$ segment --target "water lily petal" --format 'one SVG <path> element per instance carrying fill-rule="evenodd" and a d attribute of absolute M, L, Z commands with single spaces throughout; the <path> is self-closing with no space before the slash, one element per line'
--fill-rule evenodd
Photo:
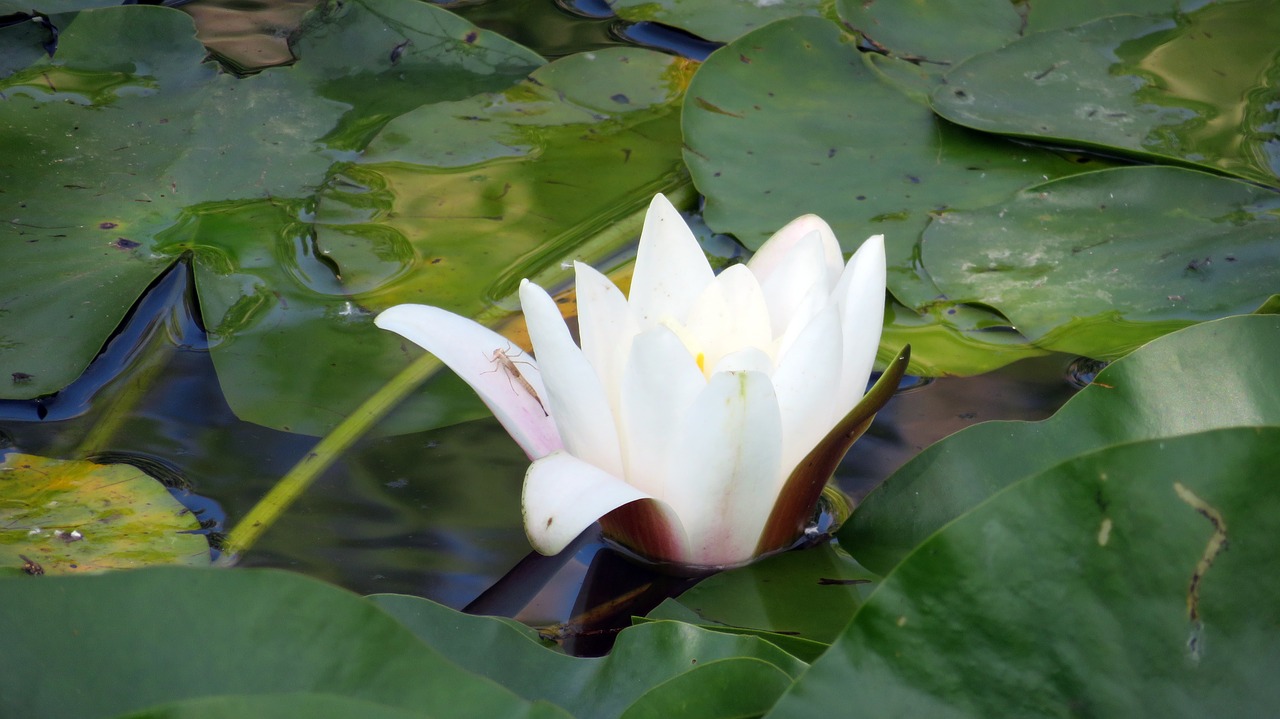
<path fill-rule="evenodd" d="M 843 346 L 839 314 L 835 306 L 828 306 L 805 326 L 784 354 L 779 357 L 773 379 L 783 426 L 781 469 L 786 475 L 825 435 L 838 419 L 837 412 L 845 408 L 838 406 L 833 388 L 837 387 L 842 375 Z"/>
<path fill-rule="evenodd" d="M 522 499 L 525 527 L 530 542 L 538 552 L 549 555 L 558 553 L 588 527 L 601 517 L 624 504 L 648 498 L 645 494 L 621 479 L 592 464 L 564 452 L 555 452 L 533 462 L 526 474 Z"/>
<path fill-rule="evenodd" d="M 844 359 L 842 374 L 836 395 L 841 413 L 852 407 L 864 394 L 874 363 L 884 321 L 886 262 L 883 235 L 874 235 L 864 242 L 850 260 L 836 287 L 834 295 L 841 317 L 843 335 Z"/>
<path fill-rule="evenodd" d="M 407 304 L 390 307 L 375 318 L 376 326 L 399 334 L 437 357 L 473 388 L 503 426 L 531 459 L 537 459 L 563 446 L 555 423 L 539 400 L 547 394 L 536 362 L 511 344 L 510 340 L 469 319 L 433 306 Z M 511 374 L 512 368 L 495 359 L 495 350 L 508 356 L 518 377 Z"/>
<path fill-rule="evenodd" d="M 826 269 L 826 283 L 828 287 L 832 286 L 840 275 L 845 265 L 838 241 L 829 225 L 817 215 L 809 214 L 795 219 L 771 236 L 756 252 L 747 264 L 762 282 L 771 276 L 786 260 L 798 242 L 812 233 L 817 233 L 822 247 L 824 262 Z"/>
<path fill-rule="evenodd" d="M 775 367 L 773 359 L 766 352 L 754 347 L 747 347 L 725 355 L 712 369 L 712 373 L 752 371 L 770 375 L 774 372 Z"/>
<path fill-rule="evenodd" d="M 790 251 L 773 266 L 770 273 L 760 281 L 768 308 L 774 336 L 783 334 L 797 311 L 804 303 L 806 296 L 817 286 L 826 294 L 835 286 L 826 261 L 824 244 L 818 232 L 812 232 L 794 241 Z"/>
<path fill-rule="evenodd" d="M 666 500 L 680 517 L 689 539 L 692 562 L 710 566 L 735 565 L 751 559 L 784 477 L 780 471 L 781 419 L 769 376 L 757 372 L 715 373 L 682 421 L 674 450 L 668 462 L 668 483 Z"/>
<path fill-rule="evenodd" d="M 524 280 L 520 286 L 520 297 L 530 336 L 541 368 L 546 390 L 544 400 L 555 422 L 565 449 L 577 457 L 619 477 L 624 476 L 616 424 L 606 394 L 595 372 L 571 337 L 555 302 L 541 287 Z"/>
<path fill-rule="evenodd" d="M 700 350 L 705 353 L 704 367 L 714 366 L 725 355 L 745 346 L 756 347 L 769 352 L 772 348 L 773 331 L 764 293 L 754 274 L 743 265 L 735 265 L 726 269 L 708 285 L 695 303 L 689 317 L 688 328 L 700 341 Z"/>
<path fill-rule="evenodd" d="M 576 287 L 580 344 L 584 355 L 596 372 L 606 392 L 616 420 L 620 421 L 622 374 L 631 350 L 632 339 L 636 333 L 628 308 L 626 298 L 610 279 L 589 265 L 575 261 Z"/>
<path fill-rule="evenodd" d="M 658 499 L 665 498 L 667 461 L 676 432 L 689 407 L 706 386 L 706 379 L 680 339 L 666 326 L 661 325 L 635 336 L 621 384 L 622 402 L 621 422 L 626 479 L 642 491 Z"/>
<path fill-rule="evenodd" d="M 694 235 L 678 212 L 663 195 L 657 194 L 651 203 L 642 230 L 629 296 L 630 310 L 639 330 L 648 329 L 668 317 L 685 324 L 691 308 L 705 287 L 714 280 L 714 274 Z"/>

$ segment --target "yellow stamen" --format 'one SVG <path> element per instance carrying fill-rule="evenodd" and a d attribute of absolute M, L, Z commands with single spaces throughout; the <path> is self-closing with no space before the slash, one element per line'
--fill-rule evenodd
<path fill-rule="evenodd" d="M 705 375 L 705 353 L 699 352 L 696 356 L 696 363 L 700 371 L 702 371 Z"/>

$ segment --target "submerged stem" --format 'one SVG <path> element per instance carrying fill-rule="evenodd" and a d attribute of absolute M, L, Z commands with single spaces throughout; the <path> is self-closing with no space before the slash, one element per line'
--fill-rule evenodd
<path fill-rule="evenodd" d="M 223 553 L 215 564 L 222 566 L 233 565 L 241 553 L 247 550 L 312 483 L 326 469 L 349 447 L 423 382 L 441 368 L 441 362 L 433 355 L 424 353 L 381 388 L 329 433 L 288 472 L 250 511 L 231 531 L 224 540 Z"/>

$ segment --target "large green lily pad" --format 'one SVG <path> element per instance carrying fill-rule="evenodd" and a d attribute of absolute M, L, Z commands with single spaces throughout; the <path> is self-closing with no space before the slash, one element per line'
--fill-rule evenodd
<path fill-rule="evenodd" d="M 1051 418 L 1040 422 L 989 422 L 969 427 L 927 448 L 897 471 L 865 499 L 839 533 L 842 546 L 869 569 L 885 574 L 934 532 L 1015 482 L 1080 454 L 1121 443 L 1178 436 L 1217 428 L 1280 426 L 1280 369 L 1273 360 L 1280 351 L 1280 315 L 1249 315 L 1203 323 L 1163 337 L 1111 364 Z M 1216 455 L 1206 455 L 1195 467 L 1217 466 Z"/>
<path fill-rule="evenodd" d="M 295 255 L 323 254 L 309 244 L 304 200 L 323 180 L 339 149 L 356 147 L 392 117 L 413 107 L 507 86 L 543 61 L 528 51 L 430 6 L 405 0 L 360 0 L 328 6 L 312 19 L 295 44 L 300 63 L 240 80 L 219 72 L 195 38 L 190 17 L 166 8 L 129 6 L 82 12 L 63 30 L 57 54 L 3 80 L 6 101 L 0 108 L 0 183 L 10 189 L 0 201 L 6 220 L 0 252 L 6 266 L 0 323 L 3 374 L 22 373 L 25 381 L 5 384 L 0 395 L 22 399 L 58 390 L 81 373 L 145 287 L 183 252 L 195 253 L 199 287 L 220 281 L 234 285 L 241 326 L 268 321 L 275 343 L 219 341 L 213 356 L 253 366 L 244 371 L 258 394 L 283 395 L 286 388 L 271 388 L 268 374 L 293 376 L 311 392 L 288 420 L 256 414 L 253 404 L 235 406 L 249 420 L 319 432 L 367 396 L 393 371 L 398 346 L 367 325 L 361 350 L 348 350 L 349 331 L 315 329 L 316 318 L 346 314 L 352 290 L 333 277 L 325 294 L 297 282 L 258 281 L 253 262 L 267 258 L 285 276 Z M 231 328 L 223 315 L 205 316 L 210 327 Z M 216 225 L 226 215 L 236 218 L 228 229 Z M 247 379 L 222 377 L 227 385 Z"/>
<path fill-rule="evenodd" d="M 943 348 L 929 363 L 939 373 L 967 373 L 993 368 L 978 326 L 1000 322 L 998 316 L 976 319 L 977 309 L 955 318 L 953 308 L 922 269 L 918 237 L 933 216 L 959 208 L 986 206 L 1025 186 L 1107 165 L 1093 160 L 1015 144 L 940 121 L 927 106 L 924 95 L 930 84 L 914 65 L 896 60 L 871 61 L 835 24 L 816 18 L 791 18 L 754 31 L 712 54 L 692 81 L 684 105 L 685 157 L 697 187 L 707 198 L 704 218 L 714 230 L 732 233 L 750 247 L 757 247 L 772 233 L 799 214 L 812 211 L 830 222 L 846 251 L 852 251 L 870 234 L 884 233 L 889 257 L 889 290 L 913 310 L 933 309 L 927 323 L 948 328 L 933 337 L 947 343 L 980 349 L 958 351 L 953 369 Z M 1038 352 L 1024 347 L 1025 354 L 1010 354 L 1008 342 L 992 348 L 1011 360 Z M 919 333 L 921 321 L 904 317 L 906 326 Z"/>
<path fill-rule="evenodd" d="M 319 581 L 278 571 L 155 568 L 90 576 L 0 579 L 0 625 L 8 650 L 0 654 L 0 715 L 8 717 L 112 717 L 158 705 L 209 697 L 226 697 L 227 706 L 245 706 L 248 697 L 275 698 L 266 705 L 289 701 L 312 702 L 297 695 L 335 696 L 429 717 L 565 717 L 563 712 L 547 704 L 526 702 L 492 681 L 463 669 L 420 641 L 414 634 L 365 599 Z"/>
<path fill-rule="evenodd" d="M 977 129 L 1059 143 L 1134 154 L 1143 160 L 1191 163 L 1269 185 L 1280 186 L 1280 142 L 1276 108 L 1280 101 L 1280 3 L 1276 0 L 1245 0 L 1212 4 L 1179 18 L 1114 17 L 1059 31 L 1033 35 L 997 51 L 972 58 L 949 73 L 932 98 L 935 109 L 946 119 Z"/>
<path fill-rule="evenodd" d="M 370 598 L 433 647 L 463 667 L 490 678 L 526 699 L 551 701 L 577 717 L 620 717 L 630 708 L 641 713 L 670 703 L 669 685 L 698 686 L 708 716 L 741 716 L 728 711 L 737 706 L 745 685 L 761 683 L 766 692 L 752 694 L 758 710 L 766 709 L 807 665 L 769 643 L 756 638 L 712 632 L 678 622 L 659 621 L 628 628 L 621 633 L 612 652 L 604 658 L 572 658 L 542 646 L 504 619 L 465 615 L 420 598 L 397 595 L 375 595 Z M 729 663 L 703 675 L 701 668 L 723 662 Z"/>
<path fill-rule="evenodd" d="M 995 307 L 1023 334 L 1042 347 L 1104 359 L 1117 357 L 1153 338 L 1192 323 L 1255 310 L 1280 288 L 1280 193 L 1237 181 L 1173 167 L 1118 168 L 1059 180 L 1026 189 L 1006 201 L 979 210 L 950 212 L 936 219 L 924 233 L 922 258 L 926 270 L 951 300 Z"/>
<path fill-rule="evenodd" d="M 729 42 L 750 31 L 777 20 L 799 16 L 834 16 L 834 8 L 831 0 L 796 0 L 785 2 L 774 0 L 756 0 L 752 2 L 740 2 L 733 0 L 606 0 L 620 18 L 632 21 L 651 21 L 682 29 L 702 38 L 718 42 Z"/>
<path fill-rule="evenodd" d="M 200 522 L 158 481 L 134 466 L 122 464 L 105 465 L 81 460 L 60 460 L 11 452 L 0 465 L 0 549 L 0 572 L 15 573 L 21 568 L 29 573 L 66 574 L 139 567 L 157 564 L 208 565 L 210 558 L 208 542 L 198 531 Z"/>
<path fill-rule="evenodd" d="M 1274 468 L 1280 463 L 1280 427 L 1248 426 L 1109 446 L 1038 472 L 993 497 L 928 538 L 888 575 L 833 646 L 776 706 L 769 717 L 808 717 L 846 713 L 852 700 L 868 716 L 978 717 L 1149 716 L 1172 717 L 1257 717 L 1272 714 L 1280 696 L 1273 670 L 1280 658 L 1280 510 L 1280 488 Z M 937 472 L 931 479 L 941 484 L 955 477 Z"/>
<path fill-rule="evenodd" d="M 1020 35 L 1024 22 L 1015 4 L 1005 0 L 837 0 L 837 7 L 844 22 L 865 36 L 877 47 L 898 57 L 920 61 L 927 65 L 940 66 L 952 65 L 975 54 L 1003 46 Z"/>

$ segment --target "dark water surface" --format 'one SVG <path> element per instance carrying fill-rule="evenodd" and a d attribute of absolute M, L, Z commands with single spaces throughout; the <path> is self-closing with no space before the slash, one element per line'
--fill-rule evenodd
<path fill-rule="evenodd" d="M 467 606 L 530 552 L 521 527 L 519 496 L 527 459 L 494 420 L 484 420 L 413 435 L 365 438 L 355 446 L 245 556 L 242 565 L 284 567 L 364 592 L 400 592 L 425 596 L 454 607 Z M 55 457 L 90 457 L 139 464 L 175 487 L 174 492 L 205 520 L 214 536 L 236 522 L 316 443 L 316 438 L 279 432 L 238 420 L 223 399 L 194 309 L 188 269 L 179 264 L 153 287 L 92 367 L 77 382 L 50 398 L 30 402 L 0 401 L 0 443 L 24 452 Z M 929 443 L 976 422 L 997 419 L 1037 420 L 1049 416 L 1076 390 L 1067 377 L 1069 357 L 1057 356 L 1024 362 L 982 377 L 925 382 L 896 396 L 845 460 L 836 478 L 840 487 L 857 499 Z M 617 44 L 642 44 L 698 58 L 715 46 L 650 23 L 631 25 L 608 16 L 608 7 L 596 0 L 563 7 L 548 0 L 502 0 L 445 5 L 481 26 L 493 29 L 550 57 Z M 202 0 L 182 6 L 201 22 L 201 37 L 221 57 L 241 69 L 289 62 L 285 38 L 310 3 L 295 1 Z"/>

